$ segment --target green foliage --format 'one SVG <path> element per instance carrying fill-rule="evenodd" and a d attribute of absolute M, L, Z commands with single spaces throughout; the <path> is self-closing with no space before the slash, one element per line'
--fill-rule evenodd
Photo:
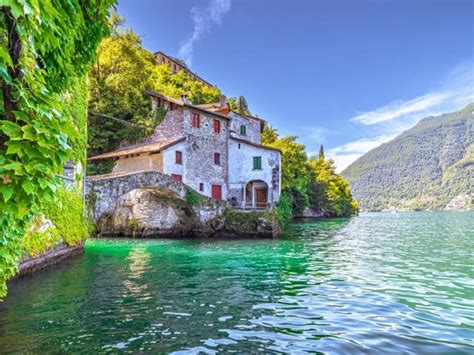
<path fill-rule="evenodd" d="M 467 195 L 472 192 L 472 178 L 474 174 L 474 122 L 472 115 L 474 104 L 470 104 L 463 109 L 453 113 L 424 119 L 415 126 L 392 140 L 368 152 L 341 173 L 349 180 L 353 192 L 364 209 L 373 209 L 378 210 L 388 208 L 411 209 L 438 209 L 443 208 L 454 198 L 459 195 Z"/>
<path fill-rule="evenodd" d="M 186 190 L 185 197 L 185 198 L 188 204 L 192 205 L 190 206 L 195 206 L 200 204 L 202 199 L 201 198 L 200 194 L 193 189 L 189 188 Z"/>
<path fill-rule="evenodd" d="M 227 99 L 227 103 L 230 109 L 244 115 L 251 115 L 246 99 L 243 95 L 239 97 L 230 97 Z"/>
<path fill-rule="evenodd" d="M 87 2 L 76 0 L 65 1 L 53 0 L 36 1 L 30 0 L 2 0 L 0 4 L 0 26 L 2 35 L 8 32 L 9 36 L 0 36 L 0 227 L 2 234 L 0 246 L 0 298 L 6 294 L 6 281 L 15 274 L 17 260 L 21 253 L 20 240 L 31 217 L 37 214 L 42 203 L 53 201 L 60 181 L 55 175 L 61 173 L 65 162 L 71 159 L 78 161 L 83 160 L 84 156 L 74 156 L 72 147 L 83 145 L 81 134 L 70 117 L 74 110 L 67 109 L 64 104 L 73 93 L 77 83 L 87 72 L 90 62 L 94 59 L 96 46 L 108 31 L 108 8 L 115 2 L 111 0 L 100 1 L 92 0 Z"/>
<path fill-rule="evenodd" d="M 321 143 L 319 151 L 318 158 L 324 160 L 325 158 L 324 153 L 324 149 L 322 144 Z"/>
<path fill-rule="evenodd" d="M 199 81 L 194 81 L 184 70 L 174 74 L 169 66 L 165 64 L 157 65 L 153 54 L 142 47 L 142 39 L 130 29 L 124 30 L 121 26 L 125 21 L 116 14 L 112 14 L 112 20 L 113 28 L 112 35 L 101 42 L 97 51 L 97 59 L 90 72 L 89 106 L 93 112 L 108 115 L 122 120 L 121 122 L 99 115 L 89 114 L 89 146 L 88 155 L 92 156 L 117 149 L 120 144 L 134 142 L 151 134 L 156 126 L 161 122 L 167 112 L 162 109 L 152 111 L 150 96 L 146 92 L 148 88 L 167 96 L 178 99 L 185 94 L 195 104 L 200 104 L 218 101 L 221 93 L 217 88 L 208 86 Z M 112 164 L 102 161 L 93 161 L 88 165 L 88 174 L 98 174 L 110 172 Z"/>
<path fill-rule="evenodd" d="M 219 101 L 221 94 L 220 90 L 215 87 L 210 87 L 197 80 L 195 81 L 184 71 L 180 71 L 174 75 L 169 65 L 164 64 L 154 65 L 153 74 L 151 78 L 152 83 L 150 87 L 154 90 L 167 96 L 177 99 L 186 94 L 193 104 L 202 104 L 215 102 Z"/>
<path fill-rule="evenodd" d="M 301 216 L 309 204 L 308 197 L 306 190 L 301 190 L 295 187 L 291 187 L 284 190 L 284 192 L 288 199 L 288 202 L 292 211 L 295 216 Z"/>
<path fill-rule="evenodd" d="M 38 256 L 42 254 L 46 251 L 61 243 L 62 239 L 57 229 L 53 227 L 48 228 L 46 231 L 39 231 L 35 225 L 32 230 L 28 231 L 24 238 L 22 239 L 21 244 L 23 251 L 27 254 L 32 257 Z"/>
<path fill-rule="evenodd" d="M 305 150 L 305 146 L 296 142 L 297 136 L 291 136 L 279 137 L 276 131 L 277 130 L 267 129 L 266 134 L 262 135 L 262 143 L 281 150 L 282 154 L 282 189 L 284 190 L 294 188 L 300 191 L 305 191 L 309 180 L 310 169 L 307 163 L 308 158 Z M 270 137 L 270 141 L 266 139 Z"/>
<path fill-rule="evenodd" d="M 84 217 L 84 213 L 82 195 L 82 191 L 75 189 L 69 190 L 62 188 L 56 192 L 54 201 L 44 204 L 41 209 L 41 217 L 37 217 L 33 218 L 33 224 L 30 228 L 21 242 L 22 248 L 28 255 L 33 256 L 39 255 L 58 244 L 63 242 L 70 246 L 78 244 L 88 237 L 93 227 L 91 221 Z M 39 228 L 45 221 L 51 221 L 52 226 L 41 232 Z"/>
<path fill-rule="evenodd" d="M 138 222 L 136 218 L 136 217 L 133 216 L 129 218 L 129 222 L 128 220 L 130 230 L 133 232 L 138 230 Z"/>
<path fill-rule="evenodd" d="M 297 136 L 290 136 L 280 137 L 275 129 L 271 127 L 266 127 L 262 135 L 262 143 L 280 149 L 282 153 L 282 198 L 284 204 L 288 204 L 293 216 L 302 216 L 307 206 L 319 212 L 328 217 L 349 216 L 358 212 L 358 204 L 353 198 L 347 181 L 335 172 L 334 162 L 330 160 L 325 160 L 322 145 L 320 149 L 320 158 L 313 157 L 309 159 L 305 151 L 305 146 L 296 142 Z"/>
<path fill-rule="evenodd" d="M 278 133 L 276 129 L 269 125 L 266 125 L 261 136 L 262 142 L 267 145 L 270 145 L 275 143 L 279 137 Z"/>
<path fill-rule="evenodd" d="M 276 207 L 276 217 L 280 227 L 282 227 L 282 228 L 286 226 L 290 220 L 293 213 L 289 200 L 287 193 L 283 193 L 280 197 L 280 199 Z"/>
<path fill-rule="evenodd" d="M 86 218 L 83 204 L 82 191 L 75 189 L 67 190 L 69 189 L 61 188 L 56 193 L 56 198 L 54 203 L 47 204 L 42 208 L 47 219 L 51 220 L 54 225 L 67 245 L 76 245 L 89 236 L 93 228 L 91 221 Z"/>

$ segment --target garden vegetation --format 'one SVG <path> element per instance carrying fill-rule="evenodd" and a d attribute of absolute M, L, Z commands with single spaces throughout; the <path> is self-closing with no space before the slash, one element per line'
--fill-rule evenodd
<path fill-rule="evenodd" d="M 18 260 L 24 251 L 22 241 L 36 217 L 42 214 L 46 205 L 56 203 L 63 181 L 57 176 L 63 172 L 63 165 L 70 160 L 77 162 L 84 161 L 85 155 L 79 151 L 85 147 L 84 122 L 76 122 L 73 116 L 79 111 L 85 112 L 84 99 L 82 107 L 70 107 L 66 102 L 72 102 L 81 79 L 86 75 L 95 56 L 98 43 L 109 33 L 108 11 L 114 0 L 65 1 L 57 0 L 1 0 L 0 5 L 0 204 L 0 298 L 6 294 L 6 281 L 16 273 Z"/>

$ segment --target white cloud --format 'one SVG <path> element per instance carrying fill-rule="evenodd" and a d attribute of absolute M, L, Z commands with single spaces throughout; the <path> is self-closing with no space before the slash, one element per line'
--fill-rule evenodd
<path fill-rule="evenodd" d="M 391 140 L 396 137 L 397 134 L 386 134 L 371 138 L 365 138 L 353 141 L 348 142 L 340 146 L 335 147 L 330 149 L 326 152 L 326 156 L 333 159 L 337 168 L 336 170 L 339 172 L 343 170 L 358 158 L 367 152 L 377 147 L 382 144 Z"/>
<path fill-rule="evenodd" d="M 185 61 L 190 66 L 192 65 L 193 53 L 195 42 L 202 38 L 203 35 L 209 32 L 213 25 L 222 23 L 222 17 L 231 9 L 231 0 L 210 0 L 208 6 L 204 7 L 194 6 L 191 10 L 191 16 L 194 26 L 192 35 L 181 43 L 177 56 Z"/>
<path fill-rule="evenodd" d="M 459 65 L 452 70 L 443 82 L 439 90 L 405 101 L 395 101 L 371 111 L 361 113 L 352 118 L 351 121 L 367 126 L 390 122 L 395 120 L 416 121 L 422 118 L 442 112 L 448 112 L 456 110 L 466 105 L 474 100 L 474 67 L 473 63 L 467 62 Z"/>
<path fill-rule="evenodd" d="M 393 120 L 407 115 L 426 111 L 444 102 L 453 95 L 450 93 L 432 93 L 404 102 L 401 101 L 393 102 L 369 112 L 362 113 L 351 119 L 353 121 L 366 125 L 371 125 Z"/>
<path fill-rule="evenodd" d="M 434 116 L 455 111 L 474 101 L 474 65 L 470 62 L 459 64 L 446 76 L 437 90 L 406 101 L 396 101 L 375 109 L 369 112 L 360 113 L 349 121 L 369 127 L 373 137 L 351 141 L 328 150 L 326 155 L 335 160 L 338 171 L 342 171 L 359 157 L 379 145 L 392 139 L 404 131 L 412 127 L 422 119 L 429 116 Z"/>

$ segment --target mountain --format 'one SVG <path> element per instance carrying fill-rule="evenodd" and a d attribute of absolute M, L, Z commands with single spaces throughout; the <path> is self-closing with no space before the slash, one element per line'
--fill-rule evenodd
<path fill-rule="evenodd" d="M 349 182 L 354 196 L 363 210 L 395 209 L 438 209 L 455 206 L 459 207 L 460 201 L 465 201 L 464 205 L 472 206 L 474 195 L 474 102 L 461 110 L 453 113 L 423 119 L 417 125 L 401 134 L 394 139 L 368 152 L 354 162 L 341 173 Z"/>

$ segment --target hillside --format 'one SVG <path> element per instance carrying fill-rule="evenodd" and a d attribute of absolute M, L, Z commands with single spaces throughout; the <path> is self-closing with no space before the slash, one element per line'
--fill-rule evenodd
<path fill-rule="evenodd" d="M 461 195 L 468 195 L 474 193 L 474 102 L 461 110 L 453 113 L 432 117 L 428 117 L 420 121 L 417 125 L 401 134 L 391 141 L 381 145 L 365 154 L 344 170 L 342 174 L 349 181 L 353 194 L 358 201 L 362 209 L 378 209 L 393 208 L 416 209 L 434 209 L 445 208 L 452 200 Z"/>

